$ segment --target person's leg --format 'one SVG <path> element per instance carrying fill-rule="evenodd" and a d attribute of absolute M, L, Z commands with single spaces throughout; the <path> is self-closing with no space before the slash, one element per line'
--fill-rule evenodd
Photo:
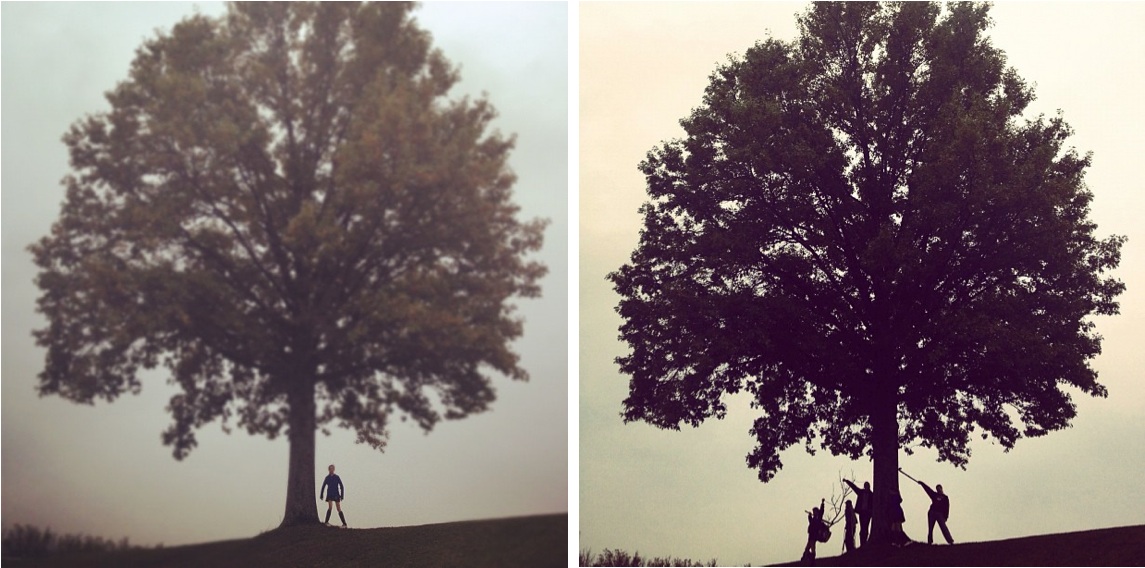
<path fill-rule="evenodd" d="M 910 538 L 905 533 L 903 526 L 903 522 L 899 521 L 896 521 L 892 523 L 891 535 L 892 543 L 897 546 L 903 546 L 911 542 Z"/>
<path fill-rule="evenodd" d="M 329 520 L 331 515 L 332 505 L 332 501 L 328 500 L 327 502 L 328 506 L 327 512 L 325 518 L 325 524 L 329 524 Z"/>
<path fill-rule="evenodd" d="M 868 539 L 870 520 L 871 522 L 871 516 L 869 512 L 864 514 L 860 515 L 860 546 L 865 546 Z"/>
<path fill-rule="evenodd" d="M 338 511 L 339 518 L 341 519 L 342 525 L 344 527 L 348 526 L 344 515 L 341 509 L 340 505 L 340 501 L 336 501 L 335 503 L 337 507 Z"/>
<path fill-rule="evenodd" d="M 936 521 L 940 522 L 936 517 L 936 515 L 932 512 L 928 512 L 928 529 L 927 544 L 933 544 L 933 531 Z"/>
<path fill-rule="evenodd" d="M 951 545 L 955 544 L 947 527 L 945 519 L 938 519 L 938 523 L 945 540 Z"/>

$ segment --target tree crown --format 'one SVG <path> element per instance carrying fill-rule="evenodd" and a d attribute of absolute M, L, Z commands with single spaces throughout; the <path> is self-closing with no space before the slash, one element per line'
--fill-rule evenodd
<path fill-rule="evenodd" d="M 989 5 L 969 3 L 816 3 L 799 19 L 800 37 L 791 43 L 768 38 L 714 71 L 701 105 L 681 122 L 687 137 L 655 147 L 641 164 L 650 199 L 642 208 L 645 229 L 630 262 L 609 276 L 620 294 L 621 334 L 633 350 L 617 361 L 631 379 L 622 417 L 672 429 L 725 415 L 724 395 L 747 390 L 761 414 L 752 430 L 759 444 L 747 460 L 765 482 L 782 466 L 778 452 L 800 441 L 855 458 L 870 451 L 871 411 L 888 401 L 897 408 L 900 444 L 934 447 L 941 459 L 965 466 L 974 430 L 1010 448 L 1021 435 L 1034 436 L 1066 426 L 1076 412 L 1066 387 L 1099 397 L 1106 394 L 1088 363 L 1101 349 L 1090 316 L 1117 313 L 1122 284 L 1106 273 L 1118 265 L 1122 237 L 1097 238 L 1087 212 L 1092 195 L 1082 180 L 1091 159 L 1064 145 L 1072 131 L 1061 117 L 1023 117 L 1035 94 L 986 37 Z"/>
<path fill-rule="evenodd" d="M 40 270 L 38 308 L 50 322 L 34 336 L 49 352 L 38 390 L 86 403 L 140 390 L 139 371 L 164 366 L 183 391 L 169 401 L 174 422 L 163 438 L 181 458 L 195 446 L 194 430 L 218 418 L 273 438 L 287 423 L 289 390 L 303 387 L 318 393 L 320 423 L 355 428 L 359 440 L 383 448 L 390 414 L 399 413 L 428 430 L 442 418 L 458 418 L 487 409 L 495 396 L 486 372 L 527 379 L 509 343 L 523 331 L 510 298 L 537 296 L 545 267 L 525 257 L 541 247 L 544 220 L 518 221 L 511 190 L 515 179 L 506 162 L 515 140 L 487 130 L 497 114 L 486 99 L 447 98 L 459 75 L 412 18 L 406 3 L 234 3 L 224 18 L 190 17 L 139 47 L 128 78 L 106 95 L 112 110 L 79 120 L 65 136 L 74 173 L 66 177 L 67 197 L 52 233 L 31 247 Z"/>

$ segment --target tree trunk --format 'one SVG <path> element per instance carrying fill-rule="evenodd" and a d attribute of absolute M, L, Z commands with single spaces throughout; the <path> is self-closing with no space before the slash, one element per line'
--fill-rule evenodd
<path fill-rule="evenodd" d="M 314 386 L 309 380 L 295 380 L 288 395 L 289 407 L 289 469 L 285 513 L 280 527 L 314 524 L 319 524 L 315 484 L 316 406 L 314 395 Z"/>
<path fill-rule="evenodd" d="M 869 542 L 876 545 L 887 545 L 901 542 L 905 536 L 901 528 L 894 526 L 897 507 L 900 503 L 898 460 L 899 445 L 898 439 L 897 404 L 896 390 L 888 380 L 884 385 L 880 385 L 880 391 L 872 402 L 871 415 L 873 458 L 873 502 L 874 508 Z"/>

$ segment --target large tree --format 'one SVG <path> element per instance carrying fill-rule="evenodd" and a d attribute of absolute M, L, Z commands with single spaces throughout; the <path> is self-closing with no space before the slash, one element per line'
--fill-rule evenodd
<path fill-rule="evenodd" d="M 681 122 L 687 136 L 655 147 L 641 164 L 650 199 L 642 208 L 644 228 L 631 261 L 609 276 L 621 296 L 622 336 L 632 350 L 617 361 L 631 380 L 622 418 L 673 430 L 726 414 L 725 396 L 746 390 L 759 414 L 750 432 L 758 442 L 746 461 L 766 483 L 782 466 L 780 452 L 798 442 L 852 458 L 871 456 L 876 501 L 874 540 L 892 539 L 887 512 L 898 491 L 898 450 L 919 445 L 936 450 L 938 458 L 965 468 L 972 434 L 994 439 L 1008 450 L 1021 436 L 1035 436 L 1066 427 L 1077 411 L 1069 393 L 1106 396 L 1089 361 L 1101 352 L 1091 316 L 1118 313 L 1115 298 L 1125 287 L 1107 273 L 1118 265 L 1123 237 L 1097 238 L 1087 212 L 1092 195 L 1082 180 L 1091 160 L 1065 145 L 1072 131 L 1061 118 L 1023 114 L 1035 95 L 987 37 L 988 3 L 816 3 L 799 17 L 799 37 L 791 43 L 768 38 L 716 69 L 699 107 Z"/>
<path fill-rule="evenodd" d="M 189 17 L 139 48 L 127 79 L 106 95 L 112 109 L 79 120 L 65 136 L 73 173 L 66 177 L 67 198 L 50 235 L 30 247 L 40 268 L 38 308 L 49 324 L 34 334 L 47 353 L 38 391 L 86 404 L 140 390 L 143 371 L 165 367 L 182 391 L 169 400 L 174 422 L 162 437 L 180 460 L 196 445 L 195 430 L 217 419 L 272 438 L 285 431 L 289 440 L 289 473 L 283 525 L 316 523 L 315 429 L 331 423 L 356 430 L 358 441 L 383 449 L 390 417 L 410 418 L 427 432 L 438 422 L 486 410 L 495 397 L 488 374 L 527 379 L 510 344 L 523 331 L 511 298 L 537 296 L 544 267 L 526 257 L 541 246 L 544 221 L 520 222 L 510 194 L 515 179 L 506 162 L 514 140 L 486 131 L 496 114 L 486 99 L 447 98 L 459 75 L 410 16 L 412 5 L 401 3 L 237 3 L 222 18 Z"/>

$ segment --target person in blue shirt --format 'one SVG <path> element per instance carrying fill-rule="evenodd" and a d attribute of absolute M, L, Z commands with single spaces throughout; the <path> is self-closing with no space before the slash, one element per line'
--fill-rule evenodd
<path fill-rule="evenodd" d="M 339 476 L 334 473 L 335 467 L 332 463 L 328 468 L 329 473 L 324 480 L 320 492 L 320 500 L 324 494 L 328 507 L 325 519 L 325 524 L 329 525 L 332 506 L 337 506 L 339 518 L 341 519 L 343 528 L 347 528 L 346 520 L 340 506 L 341 501 L 344 499 L 344 486 Z"/>

